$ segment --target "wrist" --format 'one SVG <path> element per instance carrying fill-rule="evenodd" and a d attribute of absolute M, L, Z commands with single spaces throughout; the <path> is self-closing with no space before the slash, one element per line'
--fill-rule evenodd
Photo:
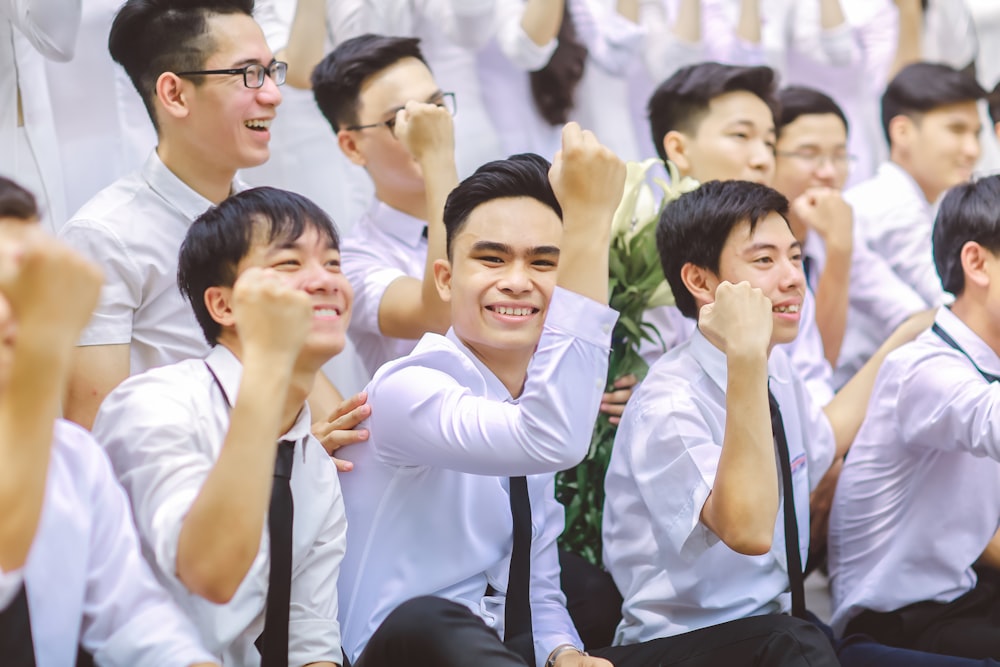
<path fill-rule="evenodd" d="M 557 664 L 561 656 L 570 655 L 587 656 L 588 654 L 584 651 L 570 644 L 560 644 L 550 653 L 545 663 L 545 667 L 556 667 Z"/>

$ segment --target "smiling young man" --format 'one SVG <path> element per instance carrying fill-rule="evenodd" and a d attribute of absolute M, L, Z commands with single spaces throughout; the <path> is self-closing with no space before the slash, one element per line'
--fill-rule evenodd
<path fill-rule="evenodd" d="M 352 289 L 340 269 L 339 239 L 331 221 L 316 205 L 300 196 L 266 187 L 237 193 L 193 222 L 181 248 L 177 280 L 213 350 L 203 359 L 191 359 L 131 377 L 108 395 L 94 424 L 94 435 L 107 451 L 130 500 L 145 554 L 163 584 L 195 621 L 208 648 L 223 657 L 223 664 L 272 665 L 340 664 L 342 660 L 337 612 L 337 574 L 345 546 L 345 517 L 335 466 L 310 431 L 309 395 L 322 365 L 343 348 L 352 302 Z M 354 424 L 369 413 L 364 405 L 353 412 Z"/>
<path fill-rule="evenodd" d="M 810 618 L 805 608 L 802 571 L 809 548 L 810 495 L 836 458 L 841 458 L 859 426 L 852 394 L 862 390 L 858 379 L 820 409 L 781 346 L 796 338 L 802 314 L 795 309 L 806 295 L 801 246 L 787 223 L 788 200 L 771 188 L 742 181 L 713 182 L 684 195 L 664 208 L 657 230 L 657 243 L 665 275 L 683 314 L 699 324 L 690 340 L 658 359 L 628 406 L 618 432 L 607 475 L 603 533 L 605 563 L 626 599 L 615 643 L 626 645 L 706 629 L 718 644 L 731 640 L 735 621 L 755 619 L 765 628 L 788 617 Z M 821 664 L 884 665 L 951 664 L 932 656 L 895 650 L 858 639 L 833 648 L 826 638 Z M 881 356 L 916 333 L 902 329 L 878 352 Z"/>
<path fill-rule="evenodd" d="M 980 154 L 979 134 L 982 128 L 976 102 L 987 95 L 973 77 L 942 64 L 915 63 L 901 70 L 889 84 L 882 98 L 882 126 L 890 147 L 890 160 L 879 167 L 874 177 L 848 190 L 844 197 L 852 207 L 860 234 L 874 252 L 883 258 L 900 279 L 918 294 L 928 309 L 948 300 L 934 269 L 931 248 L 931 234 L 935 204 L 946 190 L 969 179 Z M 842 372 L 848 375 L 857 369 L 880 343 L 881 327 L 876 327 L 867 338 L 859 338 L 851 347 L 851 360 L 844 359 Z"/>
<path fill-rule="evenodd" d="M 184 302 L 175 282 L 178 250 L 191 223 L 200 214 L 242 187 L 233 180 L 238 169 L 259 165 L 268 159 L 269 125 L 282 98 L 278 88 L 284 79 L 284 65 L 275 62 L 260 29 L 251 17 L 253 0 L 128 0 L 116 14 L 108 45 L 113 59 L 123 66 L 142 98 L 157 131 L 158 145 L 140 169 L 107 187 L 81 208 L 61 230 L 61 238 L 103 267 L 106 282 L 92 320 L 81 335 L 65 407 L 66 417 L 89 428 L 104 396 L 126 377 L 158 366 L 204 355 L 207 349 L 191 310 Z"/>

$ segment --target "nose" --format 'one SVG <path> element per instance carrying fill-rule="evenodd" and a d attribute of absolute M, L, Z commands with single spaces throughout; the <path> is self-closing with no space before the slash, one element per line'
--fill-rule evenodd
<path fill-rule="evenodd" d="M 805 276 L 803 268 L 803 263 L 806 257 L 802 254 L 802 260 L 796 261 L 787 256 L 782 262 L 782 266 L 781 287 L 786 291 L 801 291 L 805 289 Z"/>
<path fill-rule="evenodd" d="M 498 288 L 505 293 L 510 294 L 522 294 L 531 290 L 532 286 L 532 281 L 527 267 L 521 262 L 511 262 L 506 266 L 498 283 Z"/>
<path fill-rule="evenodd" d="M 278 106 L 282 100 L 282 94 L 279 86 L 274 81 L 270 74 L 264 76 L 264 82 L 262 86 L 257 89 L 257 100 L 261 105 L 268 106 Z"/>
<path fill-rule="evenodd" d="M 835 165 L 833 156 L 824 153 L 820 158 L 815 170 L 814 174 L 817 179 L 822 181 L 823 185 L 832 186 L 837 174 L 837 169 Z"/>
<path fill-rule="evenodd" d="M 775 165 L 775 156 L 773 147 L 763 141 L 755 142 L 755 144 L 750 156 L 749 166 L 753 169 L 769 176 L 773 176 Z"/>
<path fill-rule="evenodd" d="M 329 272 L 321 263 L 313 262 L 304 267 L 302 277 L 302 285 L 305 292 L 312 294 L 333 294 L 337 292 L 339 288 L 336 278 L 336 274 Z"/>
<path fill-rule="evenodd" d="M 978 133 L 973 132 L 969 132 L 965 137 L 963 148 L 965 153 L 973 162 L 979 158 L 981 150 L 981 146 Z"/>

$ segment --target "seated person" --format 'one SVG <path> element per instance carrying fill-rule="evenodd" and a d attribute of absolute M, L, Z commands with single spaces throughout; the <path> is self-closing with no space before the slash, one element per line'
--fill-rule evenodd
<path fill-rule="evenodd" d="M 104 454 L 84 429 L 57 418 L 75 342 L 96 303 L 101 281 L 98 269 L 36 227 L 38 213 L 33 196 L 6 178 L 0 177 L 0 446 L 4 474 L 0 483 L 0 651 L 5 667 L 61 667 L 74 664 L 80 648 L 104 666 L 177 667 L 214 664 L 215 660 L 199 643 L 195 628 L 158 584 L 141 556 L 126 498 Z"/>
<path fill-rule="evenodd" d="M 204 643 L 227 664 L 335 665 L 342 661 L 337 611 L 337 574 L 345 546 L 345 518 L 336 468 L 310 430 L 310 412 L 306 401 L 322 365 L 343 348 L 352 302 L 352 289 L 340 270 L 339 237 L 326 213 L 302 196 L 270 188 L 258 188 L 235 194 L 199 217 L 189 230 L 179 254 L 178 285 L 189 300 L 212 351 L 203 359 L 191 359 L 131 377 L 109 394 L 95 420 L 94 435 L 109 453 L 117 475 L 129 495 L 146 558 L 164 584 L 199 627 Z M 367 405 L 351 413 L 359 418 L 367 415 Z"/>
<path fill-rule="evenodd" d="M 944 197 L 933 230 L 934 261 L 944 289 L 956 296 L 952 306 L 938 311 L 933 329 L 889 356 L 879 373 L 868 414 L 843 469 L 831 516 L 829 561 L 834 604 L 833 629 L 866 633 L 885 643 L 951 655 L 1000 659 L 1000 591 L 989 578 L 977 578 L 974 563 L 998 567 L 995 532 L 1000 524 L 1000 424 L 995 417 L 1000 401 L 1000 322 L 996 268 L 1000 244 L 1000 230 L 996 210 L 1000 195 L 1000 175 L 953 187 Z"/>
<path fill-rule="evenodd" d="M 713 180 L 742 180 L 771 185 L 775 171 L 774 145 L 776 124 L 775 75 L 771 68 L 732 66 L 709 62 L 682 68 L 659 86 L 650 98 L 648 106 L 651 135 L 661 159 L 673 161 L 681 175 L 702 182 Z M 832 370 L 824 355 L 823 343 L 815 322 L 815 302 L 811 292 L 806 292 L 802 304 L 802 332 L 790 345 L 790 355 L 797 370 L 805 379 L 817 402 L 824 405 L 833 395 Z M 674 306 L 647 311 L 648 318 L 658 327 L 668 349 L 687 340 L 695 325 Z M 646 344 L 642 355 L 651 363 L 663 353 L 659 345 Z"/>
<path fill-rule="evenodd" d="M 356 667 L 404 664 L 411 655 L 422 655 L 432 665 L 597 667 L 664 664 L 696 652 L 707 653 L 704 664 L 732 664 L 713 651 L 709 637 L 688 637 L 637 647 L 599 649 L 585 656 L 560 592 L 556 540 L 563 528 L 562 508 L 554 498 L 554 472 L 576 464 L 586 453 L 603 386 L 615 313 L 606 306 L 610 220 L 621 196 L 625 170 L 619 160 L 573 122 L 563 130 L 563 148 L 552 167 L 537 155 L 521 155 L 485 165 L 450 194 L 444 214 L 448 258 L 434 263 L 437 288 L 450 307 L 452 327 L 445 336 L 427 334 L 410 355 L 381 367 L 370 385 L 370 446 L 348 453 L 359 466 L 344 482 L 351 546 L 340 578 L 345 651 Z M 784 659 L 766 664 L 836 664 L 825 638 L 801 620 L 787 619 L 768 625 L 742 628 L 744 658 L 759 646 L 773 643 Z"/>
<path fill-rule="evenodd" d="M 981 123 L 976 102 L 987 95 L 972 76 L 941 64 L 915 63 L 902 69 L 890 82 L 882 97 L 882 126 L 890 148 L 889 161 L 882 164 L 874 177 L 851 188 L 845 194 L 845 200 L 852 206 L 860 236 L 923 301 L 925 308 L 937 307 L 948 300 L 935 271 L 931 247 L 934 206 L 946 190 L 969 179 L 979 157 Z M 852 328 L 847 331 L 837 373 L 838 384 L 851 376 L 877 348 L 884 332 L 882 327 Z"/>
<path fill-rule="evenodd" d="M 835 459 L 841 457 L 857 431 L 871 387 L 875 361 L 915 333 L 905 328 L 896 333 L 858 376 L 821 409 L 814 401 L 781 346 L 797 335 L 805 286 L 801 265 L 801 246 L 787 224 L 787 199 L 768 187 L 743 181 L 714 181 L 678 198 L 664 209 L 656 233 L 662 265 L 681 312 L 699 322 L 690 340 L 657 360 L 625 411 L 608 468 L 604 514 L 604 560 L 626 600 L 615 644 L 628 645 L 708 628 L 726 637 L 725 625 L 741 619 L 809 618 L 804 605 L 803 568 L 809 545 L 809 495 Z M 925 656 L 861 641 L 838 646 L 841 664 L 925 665 Z"/>

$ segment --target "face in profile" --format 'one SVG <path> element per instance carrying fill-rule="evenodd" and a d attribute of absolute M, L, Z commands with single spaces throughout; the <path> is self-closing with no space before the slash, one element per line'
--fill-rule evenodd
<path fill-rule="evenodd" d="M 684 134 L 679 138 L 680 146 L 673 150 L 669 143 L 670 132 L 664 140 L 668 157 L 676 163 L 682 174 L 703 182 L 714 180 L 743 180 L 770 185 L 774 175 L 775 126 L 772 111 L 762 99 L 747 91 L 733 91 L 719 96 L 710 101 L 708 109 L 692 135 Z"/>
<path fill-rule="evenodd" d="M 901 117 L 893 121 L 900 123 L 900 131 L 896 132 L 893 140 L 895 150 L 897 141 L 904 165 L 927 195 L 935 199 L 948 189 L 970 179 L 980 154 L 979 137 L 981 126 L 976 102 L 970 101 L 942 106 L 911 118 Z"/>
<path fill-rule="evenodd" d="M 556 281 L 562 226 L 560 218 L 550 207 L 533 198 L 519 197 L 491 200 L 475 208 L 453 240 L 451 261 L 439 260 L 435 267 L 438 289 L 443 299 L 451 303 L 452 325 L 457 336 L 490 368 L 525 362 L 530 358 L 540 338 L 547 309 Z"/>
<path fill-rule="evenodd" d="M 315 226 L 309 225 L 298 239 L 278 239 L 272 242 L 255 242 L 237 268 L 238 274 L 251 267 L 267 268 L 276 272 L 290 287 L 308 293 L 313 304 L 313 324 L 300 356 L 305 355 L 320 365 L 343 350 L 353 302 L 353 289 L 341 270 L 340 253 L 331 240 Z"/>
<path fill-rule="evenodd" d="M 757 223 L 751 233 L 749 222 L 741 223 L 732 229 L 720 253 L 718 281 L 728 281 L 735 284 L 744 281 L 761 290 L 772 302 L 773 322 L 772 345 L 793 341 L 798 332 L 801 306 L 804 298 L 805 283 L 802 267 L 801 245 L 793 235 L 785 219 L 779 213 L 771 212 Z"/>

